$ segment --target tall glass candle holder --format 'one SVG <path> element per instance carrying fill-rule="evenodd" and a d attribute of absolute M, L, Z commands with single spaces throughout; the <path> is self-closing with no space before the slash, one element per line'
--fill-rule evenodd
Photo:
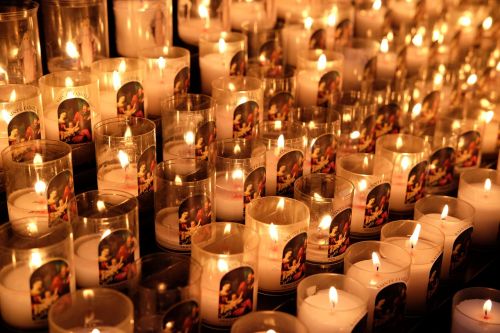
<path fill-rule="evenodd" d="M 71 228 L 68 223 L 62 223 L 50 229 L 46 229 L 46 216 L 32 216 L 3 224 L 0 228 L 0 239 L 2 246 L 0 250 L 0 311 L 4 322 L 17 330 L 41 329 L 47 326 L 47 316 L 50 308 L 57 299 L 68 293 L 75 291 L 75 279 L 73 257 L 73 238 Z"/>
<path fill-rule="evenodd" d="M 357 38 L 372 38 L 380 40 L 384 35 L 388 19 L 387 16 L 387 8 L 383 6 L 382 1 L 376 0 L 359 0 L 355 1 L 356 5 L 355 21 L 354 28 L 355 26 L 354 33 Z"/>
<path fill-rule="evenodd" d="M 100 103 L 101 120 L 104 120 L 118 116 L 135 117 L 146 117 L 145 107 L 145 96 L 143 84 L 145 64 L 142 59 L 122 58 L 111 58 L 95 61 L 91 67 L 91 73 L 97 75 L 99 81 Z"/>
<path fill-rule="evenodd" d="M 220 33 L 210 33 L 202 35 L 199 42 L 199 59 L 202 93 L 207 94 L 211 94 L 212 86 L 212 82 L 222 76 L 242 76 L 246 74 L 247 60 L 247 43 L 244 34 L 233 32 L 222 32 Z"/>
<path fill-rule="evenodd" d="M 424 196 L 425 185 L 428 163 L 429 145 L 420 137 L 403 134 L 388 134 L 377 139 L 376 146 L 376 155 L 384 157 L 393 162 L 394 168 L 391 181 L 391 193 L 389 207 L 391 211 L 404 212 L 411 211 L 418 200 Z"/>
<path fill-rule="evenodd" d="M 326 28 L 324 23 L 322 20 L 308 16 L 307 18 L 301 17 L 299 21 L 301 23 L 285 25 L 281 31 L 284 51 L 284 63 L 290 66 L 297 67 L 298 61 L 298 53 L 305 50 L 313 49 L 320 49 L 325 50 L 327 41 L 326 34 Z"/>
<path fill-rule="evenodd" d="M 366 39 L 354 38 L 351 42 L 337 49 L 342 52 L 344 59 L 344 64 L 342 76 L 343 78 L 343 91 L 360 90 L 362 81 L 364 80 L 365 69 L 369 68 L 372 63 L 376 63 L 376 57 L 381 45 L 374 40 Z"/>
<path fill-rule="evenodd" d="M 305 270 L 307 239 L 307 234 L 310 218 L 309 207 L 305 204 L 295 199 L 271 196 L 257 199 L 253 201 L 247 206 L 245 224 L 257 232 L 260 238 L 258 258 L 259 292 L 272 295 L 280 295 L 293 292 L 299 282 L 305 275 Z"/>
<path fill-rule="evenodd" d="M 265 23 L 272 27 L 275 25 L 277 18 L 277 14 L 275 0 L 254 0 L 250 1 L 244 0 L 231 0 L 229 9 L 231 26 L 235 30 L 241 30 L 243 22 L 247 22 L 251 24 L 259 24 Z M 249 17 L 248 13 L 253 13 Z"/>
<path fill-rule="evenodd" d="M 135 262 L 135 269 L 130 272 L 131 291 L 130 296 L 135 304 L 135 331 L 141 333 L 154 331 L 159 332 L 164 330 L 177 331 L 198 332 L 200 325 L 200 284 L 202 272 L 202 268 L 195 260 L 185 256 L 163 253 L 156 253 L 142 257 Z"/>
<path fill-rule="evenodd" d="M 284 68 L 283 42 L 282 39 L 281 29 L 275 29 L 274 24 L 270 24 L 270 22 L 260 22 L 244 21 L 242 24 L 242 31 L 247 38 L 248 50 L 248 55 L 249 61 L 258 65 L 259 71 L 271 75 L 269 76 L 276 75 L 283 72 Z"/>
<path fill-rule="evenodd" d="M 314 50 L 299 52 L 297 66 L 298 70 L 297 75 L 297 105 L 304 107 L 317 105 L 325 107 L 330 105 L 334 105 L 339 101 L 342 87 L 344 58 L 342 54 L 330 51 Z"/>
<path fill-rule="evenodd" d="M 216 113 L 217 135 L 219 139 L 237 138 L 248 139 L 256 137 L 257 124 L 263 120 L 263 108 L 264 104 L 263 99 L 262 83 L 259 79 L 251 77 L 225 77 L 218 78 L 212 82 L 212 95 L 217 105 Z"/>
<path fill-rule="evenodd" d="M 308 331 L 304 324 L 295 317 L 287 313 L 276 311 L 259 311 L 251 313 L 239 319 L 231 326 L 231 333 L 250 333 L 263 331 L 264 332 L 273 331 L 287 333 L 307 333 Z"/>
<path fill-rule="evenodd" d="M 137 57 L 140 49 L 158 46 L 168 46 L 173 44 L 172 7 L 172 0 L 151 0 L 147 1 L 139 0 L 134 0 L 130 1 L 124 0 L 113 0 L 113 8 L 115 20 L 116 40 L 117 51 L 120 55 L 128 57 Z"/>
<path fill-rule="evenodd" d="M 139 196 L 145 193 L 153 191 L 153 186 L 154 172 L 156 165 L 156 159 L 155 124 L 148 119 L 131 117 L 131 118 L 118 117 L 102 121 L 94 126 L 97 168 L 97 181 L 98 189 L 115 189 L 127 192 L 135 196 Z"/>
<path fill-rule="evenodd" d="M 209 160 L 211 155 L 211 144 L 215 141 L 217 136 L 215 116 L 216 108 L 215 102 L 210 96 L 195 94 L 188 94 L 183 96 L 179 95 L 171 97 L 162 103 L 162 120 L 163 160 L 182 158 L 195 157 L 201 160 Z"/>
<path fill-rule="evenodd" d="M 368 297 L 365 287 L 355 280 L 344 275 L 327 273 L 322 273 L 307 277 L 299 283 L 297 290 L 297 316 L 300 321 L 304 323 L 310 332 L 351 332 L 364 331 L 366 327 Z M 322 317 L 318 321 L 318 315 Z"/>
<path fill-rule="evenodd" d="M 232 223 L 214 223 L 202 227 L 195 232 L 192 237 L 192 258 L 198 262 L 203 268 L 203 272 L 201 280 L 201 314 L 202 324 L 207 328 L 229 328 L 234 321 L 240 317 L 255 310 L 257 303 L 257 293 L 260 274 L 258 268 L 259 235 L 248 226 Z"/>
<path fill-rule="evenodd" d="M 332 270 L 343 259 L 345 252 L 350 244 L 350 235 L 354 187 L 351 182 L 339 176 L 320 174 L 311 174 L 300 178 L 296 181 L 294 187 L 295 199 L 299 200 L 306 204 L 309 208 L 310 214 L 310 220 L 308 234 L 308 238 L 307 261 L 306 268 L 311 271 L 325 271 Z"/>
<path fill-rule="evenodd" d="M 452 317 L 451 332 L 454 333 L 494 332 L 500 329 L 500 324 L 498 310 L 500 307 L 500 291 L 495 289 L 476 287 L 462 289 L 454 294 L 452 306 Z"/>
<path fill-rule="evenodd" d="M 100 288 L 98 289 L 85 289 L 76 291 L 61 298 L 56 302 L 49 313 L 49 329 L 51 333 L 64 333 L 69 331 L 86 332 L 96 331 L 103 332 L 109 331 L 113 332 L 134 333 L 134 309 L 131 300 L 123 294 L 117 291 L 106 288 Z"/>
<path fill-rule="evenodd" d="M 129 193 L 110 189 L 89 191 L 78 195 L 70 203 L 72 208 L 69 213 L 70 221 L 73 228 L 75 240 L 74 244 L 76 279 L 77 285 L 81 288 L 107 287 L 124 290 L 127 286 L 128 274 L 133 267 L 134 261 L 139 257 L 138 210 L 139 205 L 137 199 Z"/>
<path fill-rule="evenodd" d="M 57 224 L 68 221 L 68 203 L 74 195 L 73 173 L 71 155 L 71 146 L 58 141 L 42 140 L 34 140 L 13 145 L 3 150 L 2 157 L 5 171 L 7 202 L 7 206 L 10 220 L 14 221 L 25 217 L 38 216 L 45 216 L 44 230 Z M 40 229 L 42 224 L 38 224 Z"/>
<path fill-rule="evenodd" d="M 298 122 L 289 122 L 273 121 L 271 122 L 263 122 L 259 127 L 259 133 L 258 138 L 266 145 L 266 195 L 293 196 L 293 185 L 296 179 L 303 175 L 303 167 L 307 142 L 307 133 L 305 128 Z"/>
<path fill-rule="evenodd" d="M 9 83 L 16 84 L 35 84 L 38 79 L 42 74 L 41 51 L 40 46 L 37 13 L 40 5 L 36 2 L 31 0 L 9 0 L 1 2 L 0 11 L 0 29 L 4 43 L 0 64 L 0 83 L 5 84 Z"/>
<path fill-rule="evenodd" d="M 190 84 L 190 54 L 189 50 L 178 47 L 155 47 L 144 49 L 139 51 L 139 57 L 143 59 L 145 63 L 144 81 L 145 101 L 145 109 L 150 118 L 156 118 L 161 116 L 161 101 L 167 96 L 187 94 Z"/>
<path fill-rule="evenodd" d="M 462 200 L 445 196 L 438 196 L 432 195 L 419 200 L 415 206 L 414 219 L 422 223 L 429 223 L 441 229 L 445 236 L 441 274 L 442 279 L 453 277 L 463 268 L 468 256 L 469 251 L 472 240 L 473 227 L 474 209 L 470 204 Z"/>
<path fill-rule="evenodd" d="M 344 274 L 348 277 L 355 279 L 366 288 L 368 295 L 368 319 L 367 332 L 376 332 L 393 327 L 400 327 L 404 318 L 407 299 L 407 287 L 409 279 L 412 258 L 409 252 L 393 244 L 375 241 L 364 241 L 352 245 L 348 250 L 344 259 Z M 380 311 L 381 307 L 387 311 Z"/>
<path fill-rule="evenodd" d="M 53 72 L 73 70 L 89 70 L 92 63 L 97 60 L 109 57 L 107 1 L 103 0 L 51 0 L 42 2 L 45 44 L 48 68 L 49 72 Z"/>
<path fill-rule="evenodd" d="M 81 71 L 62 71 L 43 76 L 39 81 L 41 91 L 44 110 L 44 119 L 46 138 L 53 140 L 59 140 L 69 144 L 76 144 L 92 142 L 93 138 L 92 134 L 94 125 L 100 120 L 98 80 L 97 76 Z"/>
<path fill-rule="evenodd" d="M 393 165 L 390 161 L 383 157 L 370 154 L 357 153 L 340 157 L 338 161 L 337 175 L 349 180 L 354 184 L 354 195 L 352 211 L 351 235 L 357 238 L 369 238 L 376 237 L 379 233 L 383 225 L 388 222 L 389 214 L 389 203 L 391 195 L 391 181 Z"/>
<path fill-rule="evenodd" d="M 475 211 L 474 218 L 474 228 L 472 236 L 472 240 L 475 245 L 486 247 L 493 247 L 498 244 L 498 240 L 500 236 L 500 231 L 498 222 L 500 221 L 500 208 L 498 204 L 500 197 L 500 173 L 496 170 L 479 168 L 465 171 L 461 174 L 458 191 L 458 198 L 467 202 L 473 206 Z"/>
<path fill-rule="evenodd" d="M 436 293 L 439 287 L 441 267 L 443 257 L 444 233 L 437 227 L 430 224 L 421 224 L 416 221 L 406 220 L 402 220 L 392 222 L 384 226 L 381 231 L 381 241 L 396 245 L 410 252 L 412 259 L 407 291 L 407 310 L 412 313 L 422 313 L 432 308 Z"/>
<path fill-rule="evenodd" d="M 215 198 L 214 194 L 215 186 L 214 171 L 207 161 L 200 161 L 194 158 L 180 158 L 163 162 L 158 165 L 156 171 L 155 208 L 156 216 L 155 220 L 156 240 L 159 246 L 168 250 L 182 252 L 187 252 L 191 251 L 192 236 L 196 230 L 207 224 L 215 222 Z"/>

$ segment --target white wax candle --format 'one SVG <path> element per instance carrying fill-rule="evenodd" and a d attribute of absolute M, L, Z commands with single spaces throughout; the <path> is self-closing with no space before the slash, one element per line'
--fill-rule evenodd
<path fill-rule="evenodd" d="M 482 139 L 482 145 L 481 149 L 483 153 L 492 154 L 498 153 L 498 134 L 500 129 L 499 122 L 495 120 L 491 120 L 490 122 L 486 123 L 484 127 L 484 131 Z"/>
<path fill-rule="evenodd" d="M 160 246 L 170 249 L 184 250 L 189 249 L 189 246 L 180 245 L 179 234 L 179 220 L 178 211 L 179 207 L 168 207 L 159 211 L 156 215 L 155 232 L 156 236 L 156 240 Z"/>
<path fill-rule="evenodd" d="M 200 57 L 199 59 L 200 71 L 202 83 L 202 92 L 205 94 L 211 95 L 212 91 L 212 82 L 216 79 L 223 76 L 229 75 L 230 71 L 230 62 L 232 58 L 231 54 L 225 53 L 212 53 Z"/>
<path fill-rule="evenodd" d="M 360 89 L 366 64 L 372 57 L 376 55 L 376 50 L 372 55 L 372 51 L 360 49 L 347 48 L 343 50 L 344 58 L 344 69 L 342 74 L 343 82 L 343 90 L 345 91 L 356 90 Z"/>
<path fill-rule="evenodd" d="M 216 198 L 216 215 L 218 221 L 244 221 L 243 211 L 244 213 L 244 199 L 243 195 L 244 190 L 243 185 L 244 187 L 243 178 L 238 178 L 234 179 L 230 177 L 221 176 L 216 177 L 215 200 Z"/>
<path fill-rule="evenodd" d="M 76 278 L 77 284 L 79 288 L 91 288 L 99 286 L 98 246 L 100 241 L 101 235 L 99 234 L 93 234 L 89 235 L 83 236 L 75 240 L 74 247 L 75 254 L 74 258 L 75 262 Z"/>
<path fill-rule="evenodd" d="M 143 84 L 145 95 L 145 108 L 149 115 L 158 116 L 161 114 L 161 100 L 173 95 L 174 93 L 174 79 L 177 72 L 169 68 L 168 69 L 158 70 L 154 72 L 149 72 L 145 77 Z"/>
<path fill-rule="evenodd" d="M 251 27 L 253 23 L 264 22 L 270 26 L 275 24 L 271 21 L 270 23 L 266 15 L 266 13 L 263 2 L 253 1 L 239 1 L 241 2 L 232 1 L 230 7 L 231 27 L 236 30 L 241 30 L 242 22 L 250 22 Z M 248 14 L 251 13 L 251 15 Z"/>
<path fill-rule="evenodd" d="M 411 22 L 414 18 L 416 14 L 416 2 L 412 1 L 397 1 L 393 0 L 389 2 L 389 7 L 391 10 L 391 15 L 394 20 L 396 24 L 401 25 Z"/>
<path fill-rule="evenodd" d="M 355 23 L 355 32 L 356 36 L 362 37 L 373 38 L 377 38 L 381 36 L 383 31 L 383 26 L 385 18 L 386 12 L 385 8 L 379 8 L 378 10 L 370 8 L 371 9 L 364 9 L 356 10 Z"/>
<path fill-rule="evenodd" d="M 490 333 L 497 332 L 500 328 L 500 303 L 493 301 L 491 310 L 486 318 L 483 308 L 486 299 L 469 299 L 461 302 L 453 309 L 451 333 Z"/>
<path fill-rule="evenodd" d="M 312 32 L 308 29 L 305 29 L 303 25 L 293 25 L 285 27 L 282 31 L 282 37 L 284 45 L 284 60 L 286 64 L 293 66 L 297 66 L 297 55 L 300 51 L 309 49 L 309 40 Z"/>
<path fill-rule="evenodd" d="M 221 32 L 222 28 L 220 22 L 217 20 L 211 20 L 209 28 L 206 28 L 206 20 L 199 18 L 191 18 L 184 21 L 180 24 L 178 24 L 178 29 L 180 38 L 186 43 L 192 45 L 198 45 L 199 39 L 202 34 L 207 32 L 207 30 L 214 33 Z"/>
<path fill-rule="evenodd" d="M 420 70 L 427 66 L 429 53 L 428 47 L 422 46 L 409 45 L 406 49 L 406 67 L 408 71 L 408 75 L 411 76 L 418 74 Z"/>
<path fill-rule="evenodd" d="M 99 170 L 98 175 L 98 189 L 110 189 L 121 190 L 129 193 L 135 196 L 139 195 L 138 194 L 138 186 L 137 169 L 136 164 L 131 164 L 124 168 L 119 165 L 110 166 L 103 169 Z"/>
<path fill-rule="evenodd" d="M 384 80 L 391 80 L 394 76 L 396 68 L 397 62 L 397 56 L 394 52 L 390 52 L 384 53 L 380 52 L 377 57 L 377 78 Z"/>
<path fill-rule="evenodd" d="M 117 109 L 117 96 L 115 91 L 101 91 L 100 94 L 100 106 L 101 120 L 104 120 L 118 116 Z"/>
<path fill-rule="evenodd" d="M 21 189 L 23 190 L 18 190 L 10 194 L 7 203 L 8 212 L 10 221 L 14 221 L 26 217 L 43 216 L 47 215 L 47 224 L 48 222 L 48 211 L 47 200 L 44 194 L 38 194 L 32 189 Z"/>

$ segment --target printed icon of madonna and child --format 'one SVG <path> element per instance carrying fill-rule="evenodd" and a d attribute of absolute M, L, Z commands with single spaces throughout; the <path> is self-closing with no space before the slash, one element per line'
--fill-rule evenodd
<path fill-rule="evenodd" d="M 68 222 L 69 218 L 68 213 L 71 200 L 74 196 L 74 188 L 73 177 L 70 171 L 66 170 L 53 177 L 47 188 L 47 203 L 49 218 L 49 226 L 52 226 L 60 222 Z"/>
<path fill-rule="evenodd" d="M 390 194 L 391 190 L 390 185 L 391 184 L 385 183 L 378 185 L 371 190 L 367 196 L 366 202 L 365 213 L 363 228 L 371 228 L 380 227 L 385 224 L 388 220 L 388 213 Z"/>
<path fill-rule="evenodd" d="M 156 165 L 156 146 L 151 146 L 143 152 L 139 160 L 138 165 L 137 177 L 138 179 L 138 194 L 144 194 L 142 193 L 153 191 L 154 172 Z"/>
<path fill-rule="evenodd" d="M 27 112 L 23 112 L 18 114 L 12 118 L 8 125 L 8 137 L 9 145 L 13 145 L 13 144 L 32 140 L 41 139 L 41 135 L 40 122 L 38 115 L 34 112 L 29 111 Z"/>
<path fill-rule="evenodd" d="M 178 213 L 179 221 L 179 245 L 187 245 L 191 244 L 191 236 L 198 228 L 212 222 L 212 208 L 210 200 L 205 195 L 194 195 L 183 201 L 179 207 Z"/>
<path fill-rule="evenodd" d="M 218 319 L 226 319 L 235 318 L 246 314 L 252 311 L 254 306 L 254 272 L 252 268 L 248 267 L 240 267 L 225 274 L 221 280 L 219 295 L 219 302 Z"/>
<path fill-rule="evenodd" d="M 283 155 L 280 159 L 277 166 L 277 195 L 293 196 L 293 185 L 296 179 L 302 176 L 303 172 L 303 161 L 304 163 L 303 153 L 299 151 L 290 151 Z"/>
<path fill-rule="evenodd" d="M 81 98 L 71 98 L 63 101 L 58 107 L 58 118 L 59 138 L 60 140 L 69 144 L 78 144 L 92 141 L 91 109 L 88 102 Z"/>
<path fill-rule="evenodd" d="M 144 100 L 144 91 L 142 85 L 136 81 L 132 81 L 125 84 L 118 90 L 117 95 L 117 115 L 123 115 L 127 117 L 145 117 Z"/>
<path fill-rule="evenodd" d="M 283 251 L 281 274 L 280 284 L 285 285 L 293 283 L 299 281 L 305 274 L 306 247 L 307 245 L 307 233 L 301 233 L 290 240 L 286 245 Z"/>
<path fill-rule="evenodd" d="M 99 255 L 98 261 L 99 269 L 99 281 L 100 285 L 112 285 L 126 281 L 130 270 L 134 268 L 135 254 L 138 244 L 136 239 L 130 230 L 120 229 L 112 232 L 101 240 L 98 245 Z"/>

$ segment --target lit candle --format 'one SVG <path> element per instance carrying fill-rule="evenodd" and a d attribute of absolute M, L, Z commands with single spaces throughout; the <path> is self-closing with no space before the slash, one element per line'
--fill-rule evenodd
<path fill-rule="evenodd" d="M 242 24 L 244 22 L 250 22 L 250 24 L 264 22 L 270 26 L 274 26 L 276 15 L 272 16 L 271 13 L 266 12 L 266 9 L 264 1 L 252 0 L 254 1 L 244 0 L 239 1 L 235 0 L 231 1 L 230 10 L 230 15 L 231 27 L 236 30 L 241 30 Z M 253 13 L 249 17 L 248 13 Z"/>
<path fill-rule="evenodd" d="M 412 76 L 418 74 L 420 70 L 424 69 L 427 66 L 429 50 L 427 46 L 424 45 L 423 36 L 419 30 L 413 37 L 411 41 L 411 45 L 406 47 L 406 57 L 405 59 L 406 63 L 407 75 Z"/>
<path fill-rule="evenodd" d="M 451 333 L 463 333 L 498 332 L 500 328 L 500 313 L 499 290 L 484 288 L 466 288 L 456 293 L 453 299 L 453 305 Z"/>
<path fill-rule="evenodd" d="M 385 21 L 386 9 L 382 7 L 382 0 L 374 0 L 370 8 L 360 8 L 356 10 L 355 25 L 355 34 L 359 37 L 378 38 L 382 35 L 384 22 Z"/>
<path fill-rule="evenodd" d="M 182 17 L 177 16 L 179 21 L 178 25 L 179 37 L 188 44 L 193 45 L 198 45 L 198 42 L 201 35 L 210 32 L 216 32 L 218 33 L 222 31 L 222 26 L 220 18 L 216 17 L 211 19 L 210 14 L 211 9 L 209 8 L 212 4 L 207 5 L 204 1 L 198 5 L 197 11 L 198 17 L 192 17 L 191 10 L 187 10 L 186 14 Z M 191 1 L 188 1 L 188 7 L 192 6 Z"/>
<path fill-rule="evenodd" d="M 392 18 L 398 26 L 402 26 L 409 23 L 414 20 L 417 10 L 417 2 L 413 0 L 391 0 L 388 5 L 388 7 L 391 11 L 391 16 Z"/>
<path fill-rule="evenodd" d="M 381 42 L 380 47 L 380 51 L 377 56 L 377 62 L 376 66 L 377 78 L 383 80 L 391 80 L 394 76 L 396 70 L 397 60 L 397 55 L 393 52 L 389 52 L 389 43 L 387 37 L 384 37 Z"/>
<path fill-rule="evenodd" d="M 482 111 L 480 115 L 480 119 L 484 124 L 484 130 L 482 143 L 481 150 L 483 154 L 494 154 L 498 152 L 498 133 L 500 129 L 499 126 L 499 122 L 493 110 L 486 111 Z"/>
<path fill-rule="evenodd" d="M 311 17 L 306 17 L 303 22 L 303 25 L 297 24 L 288 25 L 283 28 L 282 32 L 282 36 L 284 47 L 284 51 L 285 63 L 292 66 L 297 66 L 297 55 L 301 51 L 309 49 L 309 44 L 312 33 L 311 29 L 314 21 Z"/>

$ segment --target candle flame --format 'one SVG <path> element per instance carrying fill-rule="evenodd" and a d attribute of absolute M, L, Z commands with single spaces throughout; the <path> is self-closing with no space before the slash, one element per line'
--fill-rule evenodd
<path fill-rule="evenodd" d="M 271 329 L 270 329 L 265 332 L 267 333 L 277 333 L 275 330 Z"/>
<path fill-rule="evenodd" d="M 314 129 L 316 125 L 315 125 L 314 121 L 310 121 L 308 124 L 308 128 L 312 130 L 313 129 Z"/>
<path fill-rule="evenodd" d="M 200 18 L 205 19 L 209 17 L 209 13 L 207 7 L 202 4 L 198 6 L 198 13 L 200 17 Z"/>
<path fill-rule="evenodd" d="M 193 132 L 191 131 L 189 131 L 184 134 L 184 140 L 186 143 L 186 144 L 190 145 L 194 144 L 195 140 L 195 136 Z"/>
<path fill-rule="evenodd" d="M 334 27 L 336 23 L 336 21 L 337 15 L 334 13 L 330 13 L 328 17 L 327 18 L 327 25 L 330 27 Z"/>
<path fill-rule="evenodd" d="M 396 141 L 396 149 L 398 150 L 402 148 L 403 144 L 402 137 L 400 136 L 399 135 Z"/>
<path fill-rule="evenodd" d="M 490 110 L 491 111 L 483 111 L 481 115 L 482 120 L 486 123 L 488 124 L 493 120 L 494 116 L 494 111 Z"/>
<path fill-rule="evenodd" d="M 416 247 L 419 237 L 419 236 L 421 229 L 421 224 L 417 224 L 415 228 L 413 233 L 410 238 L 410 245 L 412 249 Z"/>
<path fill-rule="evenodd" d="M 219 259 L 217 263 L 217 266 L 220 272 L 225 272 L 229 270 L 228 263 L 223 259 Z"/>
<path fill-rule="evenodd" d="M 130 138 L 132 137 L 132 133 L 131 128 L 127 125 L 126 129 L 124 133 L 124 138 Z"/>
<path fill-rule="evenodd" d="M 445 220 L 447 218 L 449 211 L 449 207 L 446 203 L 442 210 L 441 215 L 441 220 Z"/>
<path fill-rule="evenodd" d="M 417 105 L 416 103 L 412 109 L 412 118 L 415 118 L 419 116 L 421 112 L 422 107 L 421 103 L 417 103 Z"/>
<path fill-rule="evenodd" d="M 330 228 L 331 220 L 331 216 L 327 215 L 323 216 L 319 224 L 319 229 L 324 230 L 328 230 Z"/>
<path fill-rule="evenodd" d="M 389 44 L 388 39 L 384 37 L 381 42 L 380 47 L 380 52 L 385 53 L 387 53 L 389 50 Z"/>
<path fill-rule="evenodd" d="M 128 154 L 122 150 L 119 150 L 118 154 L 118 158 L 121 166 L 124 170 L 130 163 L 130 162 Z"/>
<path fill-rule="evenodd" d="M 165 58 L 164 58 L 160 56 L 157 60 L 157 63 L 160 70 L 166 69 L 165 68 L 166 66 L 166 62 Z"/>
<path fill-rule="evenodd" d="M 30 261 L 30 265 L 32 269 L 34 269 L 40 267 L 42 264 L 42 258 L 40 252 L 37 251 L 39 250 L 34 250 L 31 255 Z"/>
<path fill-rule="evenodd" d="M 236 89 L 235 85 L 231 82 L 228 84 L 228 89 L 231 91 L 235 91 Z"/>
<path fill-rule="evenodd" d="M 283 149 L 285 145 L 285 140 L 283 134 L 279 134 L 281 135 L 279 136 L 277 141 L 277 145 L 279 149 Z"/>
<path fill-rule="evenodd" d="M 435 73 L 434 77 L 433 82 L 435 86 L 439 86 L 442 85 L 443 81 L 443 75 L 440 73 Z"/>
<path fill-rule="evenodd" d="M 218 47 L 220 55 L 221 54 L 225 53 L 227 48 L 226 43 L 223 38 L 220 38 L 218 42 Z"/>
<path fill-rule="evenodd" d="M 244 175 L 243 171 L 241 169 L 237 169 L 232 171 L 232 175 L 231 176 L 233 180 L 240 179 L 240 180 L 243 179 Z"/>
<path fill-rule="evenodd" d="M 475 85 L 477 82 L 477 75 L 475 74 L 470 74 L 468 78 L 467 79 L 467 84 L 470 86 Z"/>
<path fill-rule="evenodd" d="M 394 32 L 393 34 L 392 30 L 388 32 L 386 36 L 387 36 L 387 40 L 390 42 L 393 41 L 394 37 Z"/>
<path fill-rule="evenodd" d="M 180 175 L 176 175 L 174 181 L 175 185 L 182 185 L 182 181 L 180 177 L 178 176 Z"/>
<path fill-rule="evenodd" d="M 492 182 L 491 184 L 491 179 L 489 178 L 488 177 L 485 181 L 484 185 L 484 189 L 486 192 L 490 192 L 491 190 Z"/>
<path fill-rule="evenodd" d="M 120 89 L 121 85 L 121 80 L 120 75 L 118 71 L 113 71 L 112 75 L 113 87 L 116 91 Z"/>
<path fill-rule="evenodd" d="M 276 207 L 277 210 L 281 210 L 281 212 L 284 208 L 285 203 L 285 199 L 282 197 L 281 196 Z"/>
<path fill-rule="evenodd" d="M 269 234 L 272 241 L 277 242 L 278 240 L 278 231 L 276 225 L 273 224 L 275 223 L 271 223 L 269 227 Z"/>
<path fill-rule="evenodd" d="M 66 43 L 65 49 L 68 56 L 69 57 L 73 59 L 77 59 L 80 56 L 78 51 L 77 48 L 73 42 L 70 41 Z"/>
<path fill-rule="evenodd" d="M 351 131 L 350 137 L 352 140 L 359 139 L 361 135 L 359 131 L 353 131 L 352 133 Z"/>
<path fill-rule="evenodd" d="M 377 11 L 381 9 L 382 5 L 382 1 L 380 0 L 376 0 L 373 2 L 372 9 L 373 9 Z"/>
<path fill-rule="evenodd" d="M 332 287 L 329 288 L 329 300 L 333 311 L 338 302 L 338 293 L 336 288 L 332 286 Z"/>
<path fill-rule="evenodd" d="M 412 39 L 412 44 L 417 47 L 422 47 L 423 43 L 423 38 L 421 34 L 416 34 Z"/>
<path fill-rule="evenodd" d="M 37 224 L 33 222 L 34 223 L 28 223 L 27 229 L 29 233 L 30 234 L 34 234 L 38 233 L 38 229 Z"/>
<path fill-rule="evenodd" d="M 363 179 L 358 183 L 358 187 L 359 191 L 365 191 L 367 188 L 367 181 L 364 179 Z"/>
<path fill-rule="evenodd" d="M 43 159 L 41 155 L 38 153 L 37 152 L 34 156 L 33 160 L 33 164 L 41 164 L 43 163 Z"/>
<path fill-rule="evenodd" d="M 403 171 L 404 171 L 408 169 L 410 165 L 410 161 L 409 157 L 405 156 L 402 159 L 401 163 L 401 167 Z"/>
<path fill-rule="evenodd" d="M 236 144 L 233 150 L 234 155 L 235 154 L 239 154 L 241 152 L 241 148 L 240 148 L 239 144 Z"/>
<path fill-rule="evenodd" d="M 363 167 L 366 168 L 367 168 L 369 164 L 368 157 L 369 156 L 364 156 L 363 161 Z"/>
<path fill-rule="evenodd" d="M 124 59 L 123 58 L 120 62 L 119 67 L 118 65 L 118 70 L 120 73 L 124 73 L 126 70 L 126 63 Z"/>
<path fill-rule="evenodd" d="M 16 101 L 17 97 L 17 94 L 14 88 L 11 92 L 10 96 L 9 97 L 9 102 L 11 102 L 11 103 Z"/>
<path fill-rule="evenodd" d="M 279 120 L 278 120 L 274 122 L 274 129 L 277 130 L 281 130 L 282 126 L 282 122 Z"/>
<path fill-rule="evenodd" d="M 487 16 L 489 17 L 485 18 L 482 24 L 483 31 L 484 30 L 488 30 L 492 27 L 493 21 L 492 17 L 491 16 Z"/>
<path fill-rule="evenodd" d="M 463 27 L 467 27 L 471 25 L 472 24 L 472 20 L 470 16 L 468 15 L 464 15 L 459 18 L 458 23 Z"/>
<path fill-rule="evenodd" d="M 492 309 L 492 305 L 493 305 L 491 300 L 489 299 L 487 300 L 486 300 L 483 306 L 484 316 L 485 319 L 487 319 Z"/>
<path fill-rule="evenodd" d="M 379 256 L 376 252 L 372 252 L 372 262 L 375 269 L 378 272 L 380 268 L 380 261 Z"/>
<path fill-rule="evenodd" d="M 94 297 L 94 291 L 91 289 L 84 289 L 82 292 L 84 299 L 89 299 Z"/>
<path fill-rule="evenodd" d="M 47 186 L 45 182 L 41 180 L 37 180 L 34 186 L 34 188 L 35 192 L 39 195 L 41 195 L 45 193 L 46 189 Z"/>
<path fill-rule="evenodd" d="M 322 200 L 323 198 L 320 194 L 315 192 L 313 195 L 313 198 L 317 200 Z"/>
<path fill-rule="evenodd" d="M 96 206 L 99 212 L 103 212 L 106 208 L 106 207 L 105 203 L 101 200 L 98 200 L 96 204 Z"/>
<path fill-rule="evenodd" d="M 326 69 L 327 61 L 326 56 L 325 54 L 321 54 L 318 60 L 317 65 L 317 69 L 318 71 L 322 71 Z"/>
<path fill-rule="evenodd" d="M 224 228 L 224 232 L 223 230 L 224 235 L 228 235 L 231 231 L 231 224 L 229 223 L 227 223 Z"/>
<path fill-rule="evenodd" d="M 314 21 L 312 17 L 309 16 L 304 19 L 304 27 L 306 30 L 310 30 L 312 26 Z"/>
<path fill-rule="evenodd" d="M 74 82 L 70 77 L 66 77 L 65 80 L 65 87 L 72 87 L 74 86 Z"/>

